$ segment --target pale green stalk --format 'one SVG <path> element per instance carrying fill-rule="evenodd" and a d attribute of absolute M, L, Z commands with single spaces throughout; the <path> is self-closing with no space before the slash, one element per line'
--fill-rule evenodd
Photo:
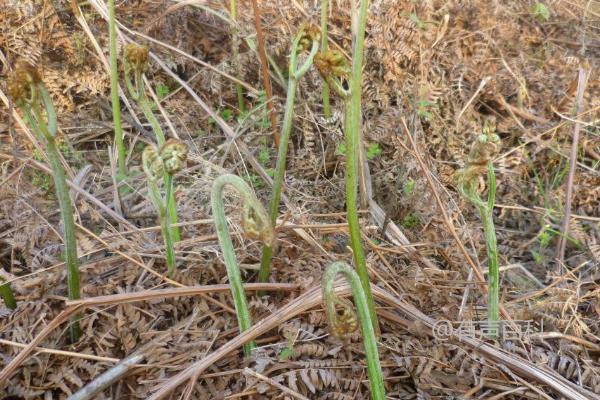
<path fill-rule="evenodd" d="M 161 229 L 165 246 L 167 270 L 169 276 L 172 276 L 175 270 L 175 259 L 173 241 L 171 236 L 171 232 L 169 228 L 169 217 L 157 183 L 156 177 L 150 176 L 147 172 L 148 192 L 153 204 L 158 212 Z M 172 181 L 172 177 L 168 176 L 168 180 Z"/>
<path fill-rule="evenodd" d="M 358 24 L 355 37 L 353 37 L 353 44 L 352 67 L 350 81 L 350 99 L 346 106 L 345 119 L 345 139 L 347 151 L 346 158 L 346 194 L 347 216 L 351 244 L 356 270 L 363 286 L 367 299 L 369 312 L 374 323 L 377 334 L 379 333 L 379 325 L 376 316 L 374 301 L 372 295 L 364 251 L 361 242 L 360 226 L 358 216 L 358 204 L 357 200 L 358 180 L 357 172 L 360 147 L 360 128 L 361 106 L 362 74 L 365 32 L 369 0 L 362 0 L 358 17 Z"/>
<path fill-rule="evenodd" d="M 488 260 L 488 283 L 489 287 L 488 300 L 488 329 L 491 338 L 498 337 L 500 316 L 499 307 L 499 271 L 497 243 L 493 219 L 496 185 L 494 168 L 489 151 L 484 146 L 494 146 L 498 140 L 496 135 L 482 135 L 474 146 L 469 156 L 469 162 L 465 168 L 459 172 L 458 188 L 460 193 L 472 203 L 477 209 L 483 224 Z M 479 176 L 483 171 L 481 164 L 483 160 L 487 168 L 488 184 L 488 197 L 487 202 L 483 201 L 478 194 Z"/>
<path fill-rule="evenodd" d="M 73 209 L 64 171 L 55 140 L 57 125 L 56 114 L 48 93 L 43 83 L 40 82 L 32 86 L 32 92 L 40 95 L 45 107 L 48 123 L 46 123 L 37 101 L 19 105 L 24 113 L 26 121 L 38 139 L 44 144 L 53 173 L 54 183 L 64 229 L 65 261 L 67 269 L 68 296 L 70 300 L 76 300 L 80 298 L 80 280 Z M 71 342 L 76 342 L 81 337 L 81 330 L 79 324 L 80 315 L 73 316 L 69 327 Z"/>
<path fill-rule="evenodd" d="M 155 207 L 158 211 L 161 228 L 165 245 L 167 266 L 169 276 L 173 276 L 175 269 L 175 256 L 172 235 L 169 222 L 170 216 L 166 211 L 172 198 L 173 186 L 173 176 L 182 169 L 187 158 L 188 150 L 187 145 L 174 139 L 170 139 L 161 147 L 160 152 L 154 145 L 149 145 L 144 151 L 142 155 L 142 166 L 147 178 L 148 186 L 148 192 Z M 165 198 L 162 197 L 158 186 L 158 176 L 164 176 L 164 185 L 166 188 Z"/>
<path fill-rule="evenodd" d="M 295 97 L 298 81 L 309 69 L 318 50 L 318 41 L 313 39 L 310 52 L 303 64 L 298 68 L 298 50 L 301 39 L 307 34 L 302 29 L 293 40 L 290 57 L 288 87 L 286 101 L 284 117 L 280 138 L 280 142 L 274 176 L 272 194 L 269 209 L 269 215 L 272 227 L 274 227 L 279 210 L 279 206 L 285 173 L 288 146 L 293 123 Z M 269 246 L 265 246 L 263 250 L 258 278 L 258 282 L 267 282 L 269 277 L 270 267 L 273 249 Z M 258 293 L 263 296 L 263 291 Z"/>
<path fill-rule="evenodd" d="M 248 185 L 238 176 L 227 174 L 218 177 L 213 184 L 211 194 L 211 203 L 217 236 L 222 250 L 238 321 L 240 332 L 244 332 L 250 328 L 252 324 L 245 294 L 242 285 L 242 281 L 239 268 L 230 234 L 227 225 L 223 200 L 223 191 L 226 186 L 232 186 L 243 198 L 244 203 L 243 210 L 243 227 L 248 237 L 261 239 L 267 247 L 271 245 L 273 240 L 273 231 L 266 212 Z M 247 356 L 255 346 L 254 342 L 244 344 L 244 351 Z"/>
<path fill-rule="evenodd" d="M 230 0 L 230 10 L 232 22 L 232 52 L 233 62 L 235 65 L 238 80 L 241 79 L 242 74 L 242 70 L 239 57 L 239 32 L 237 26 L 237 0 Z M 236 89 L 238 101 L 238 108 L 241 113 L 245 112 L 245 103 L 244 99 L 243 88 L 240 83 L 236 83 Z"/>
<path fill-rule="evenodd" d="M 143 73 L 130 66 L 125 58 L 124 63 L 125 77 L 126 85 L 131 97 L 137 102 L 155 134 L 157 142 L 159 148 L 164 145 L 166 139 L 164 133 L 158 120 L 152 110 L 152 103 L 147 97 L 143 77 Z M 171 225 L 178 223 L 178 218 L 174 192 L 171 192 L 166 211 L 169 217 L 168 225 L 171 232 L 170 235 L 174 242 L 179 242 L 181 238 L 179 227 Z M 134 70 L 134 82 L 131 81 L 130 70 Z M 163 177 L 166 182 L 167 179 L 167 173 Z"/>
<path fill-rule="evenodd" d="M 5 283 L 0 285 L 0 296 L 3 300 L 5 305 L 8 309 L 14 310 L 17 306 L 17 305 L 10 283 Z M 5 282 L 4 278 L 0 277 L 0 282 Z"/>
<path fill-rule="evenodd" d="M 372 400 L 385 400 L 385 391 L 375 332 L 374 322 L 371 317 L 368 307 L 368 301 L 362 284 L 357 274 L 349 265 L 344 262 L 334 262 L 328 268 L 324 276 L 322 284 L 323 290 L 323 299 L 326 313 L 330 324 L 334 334 L 339 335 L 339 317 L 336 309 L 336 305 L 341 305 L 345 306 L 345 304 L 335 293 L 334 284 L 336 276 L 340 273 L 348 281 L 351 287 L 357 311 L 364 343 L 371 394 Z"/>
<path fill-rule="evenodd" d="M 320 52 L 325 53 L 329 50 L 328 43 L 328 0 L 321 0 L 321 45 Z M 323 111 L 325 119 L 330 119 L 332 115 L 331 111 L 330 102 L 330 91 L 329 84 L 324 80 L 322 89 Z"/>
<path fill-rule="evenodd" d="M 111 83 L 111 90 L 112 108 L 115 138 L 115 142 L 117 149 L 118 165 L 118 169 L 121 179 L 125 177 L 127 172 L 126 165 L 126 151 L 124 143 L 123 132 L 121 124 L 121 115 L 119 97 L 118 71 L 117 60 L 117 49 L 116 26 L 115 7 L 114 0 L 108 0 L 109 34 L 110 77 Z"/>

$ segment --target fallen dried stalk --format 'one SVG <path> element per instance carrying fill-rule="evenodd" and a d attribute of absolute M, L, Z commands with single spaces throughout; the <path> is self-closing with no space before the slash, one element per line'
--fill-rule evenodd
<path fill-rule="evenodd" d="M 69 397 L 68 400 L 88 400 L 93 399 L 105 389 L 112 384 L 120 379 L 130 371 L 135 365 L 140 363 L 145 359 L 145 355 L 141 354 L 135 354 L 126 358 L 114 366 L 97 377 L 74 394 Z"/>
<path fill-rule="evenodd" d="M 189 379 L 195 379 L 209 367 L 247 342 L 253 340 L 257 337 L 284 322 L 322 303 L 322 294 L 319 286 L 309 290 L 271 315 L 260 321 L 249 330 L 237 336 L 220 348 L 203 359 L 191 365 L 187 369 L 168 379 L 160 389 L 147 399 L 158 400 L 163 398 Z M 479 339 L 460 335 L 454 333 L 448 339 L 454 344 L 477 352 L 493 362 L 502 364 L 508 368 L 514 373 L 547 385 L 568 399 L 577 400 L 598 399 L 599 397 L 567 380 L 554 371 L 547 371 L 524 359 L 515 355 L 506 353 Z M 433 337 L 432 329 L 437 321 L 429 317 L 412 305 L 394 296 L 381 288 L 374 286 L 373 293 L 376 298 L 385 303 L 409 318 L 413 327 L 415 322 L 420 323 L 423 328 L 419 331 Z M 380 315 L 408 327 L 408 322 L 388 311 L 381 310 Z M 349 285 L 337 285 L 334 292 L 339 296 L 347 296 L 351 293 Z"/>
<path fill-rule="evenodd" d="M 83 299 L 66 303 L 67 308 L 60 313 L 14 358 L 11 361 L 0 373 L 0 389 L 12 375 L 43 340 L 55 329 L 75 313 L 86 308 L 100 305 L 123 304 L 144 300 L 161 299 L 184 296 L 188 296 L 218 292 L 226 292 L 230 291 L 230 286 L 226 284 L 221 285 L 211 285 L 170 289 L 152 290 L 133 293 L 128 293 L 96 297 Z M 256 283 L 244 284 L 244 290 L 250 290 L 254 291 L 263 290 L 274 290 L 291 291 L 297 289 L 298 285 L 290 284 Z"/>
<path fill-rule="evenodd" d="M 261 380 L 279 389 L 283 392 L 297 399 L 302 400 L 309 400 L 308 398 L 273 380 L 261 374 L 254 371 L 249 368 L 245 368 L 242 372 L 246 375 L 249 375 L 256 378 Z"/>
<path fill-rule="evenodd" d="M 577 158 L 579 135 L 581 124 L 578 120 L 575 124 L 573 129 L 571 150 L 570 154 L 569 169 L 566 186 L 564 211 L 564 215 L 562 223 L 561 232 L 557 249 L 557 256 L 559 263 L 563 263 L 566 247 L 567 237 L 569 233 L 569 226 L 571 210 L 572 195 L 572 191 Z M 575 109 L 574 116 L 580 115 L 585 89 L 587 84 L 587 73 L 585 69 L 581 68 L 579 70 Z"/>
<path fill-rule="evenodd" d="M 265 88 L 266 99 L 266 103 L 269 114 L 273 136 L 275 146 L 279 148 L 280 142 L 280 138 L 277 130 L 277 126 L 273 100 L 272 89 L 269 75 L 269 71 L 264 36 L 262 28 L 260 8 L 259 7 L 256 0 L 252 0 L 252 4 L 254 16 L 254 21 L 258 44 L 258 50 L 262 76 Z"/>

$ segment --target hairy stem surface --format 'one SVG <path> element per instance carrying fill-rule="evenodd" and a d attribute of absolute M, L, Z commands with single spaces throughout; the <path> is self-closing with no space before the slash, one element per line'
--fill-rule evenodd
<path fill-rule="evenodd" d="M 240 332 L 243 332 L 250 328 L 252 324 L 245 294 L 243 289 L 241 276 L 233 245 L 226 221 L 223 199 L 223 193 L 225 186 L 232 186 L 243 198 L 245 209 L 251 210 L 253 215 L 260 221 L 261 227 L 254 230 L 256 234 L 261 235 L 260 229 L 271 229 L 269 220 L 263 207 L 247 184 L 238 176 L 229 174 L 218 177 L 213 184 L 211 194 L 211 203 L 217 234 L 222 251 L 234 301 Z M 244 345 L 244 352 L 248 356 L 252 350 L 256 345 L 252 342 Z M 244 221 L 244 228 L 248 234 L 248 228 L 255 228 L 246 226 L 247 221 Z M 272 241 L 272 232 L 270 235 Z"/>
<path fill-rule="evenodd" d="M 345 121 L 345 140 L 347 149 L 346 168 L 346 195 L 347 217 L 349 228 L 351 244 L 356 270 L 364 289 L 371 318 L 375 325 L 376 333 L 379 334 L 379 325 L 376 316 L 374 301 L 372 296 L 365 256 L 361 241 L 357 199 L 358 181 L 358 163 L 360 148 L 360 130 L 362 74 L 365 32 L 369 0 L 362 0 L 358 17 L 358 24 L 356 35 L 353 39 L 353 50 L 352 69 L 350 83 L 350 97 L 349 104 L 346 104 Z"/>
<path fill-rule="evenodd" d="M 31 109 L 27 107 L 23 108 L 27 122 L 39 140 L 44 144 L 53 173 L 56 194 L 59 205 L 64 230 L 65 262 L 67 269 L 67 276 L 68 296 L 70 300 L 80 299 L 80 280 L 76 242 L 76 236 L 72 205 L 64 171 L 55 139 L 56 129 L 56 115 L 47 90 L 42 84 L 38 84 L 38 90 L 42 96 L 48 117 L 48 126 L 44 121 L 43 116 L 37 104 L 31 105 Z M 70 337 L 73 343 L 80 339 L 81 331 L 78 322 L 81 316 L 77 315 L 71 318 L 71 323 L 69 327 Z"/>
<path fill-rule="evenodd" d="M 303 34 L 298 34 L 293 41 L 290 60 L 288 85 L 284 117 L 280 140 L 273 184 L 272 195 L 269 207 L 269 218 L 272 226 L 274 227 L 278 213 L 286 167 L 287 154 L 289 141 L 293 123 L 295 97 L 298 81 L 308 70 L 312 63 L 315 55 L 318 49 L 318 43 L 313 42 L 310 53 L 302 65 L 298 68 L 297 56 L 299 43 Z M 264 246 L 261 258 L 261 263 L 258 278 L 258 282 L 267 282 L 269 277 L 271 263 L 273 250 L 271 246 Z M 265 293 L 259 292 L 259 296 Z"/>
<path fill-rule="evenodd" d="M 341 302 L 335 294 L 334 285 L 336 275 L 341 274 L 348 281 L 351 287 L 360 322 L 361 331 L 364 343 L 372 399 L 377 400 L 385 400 L 385 392 L 375 333 L 374 322 L 371 318 L 368 306 L 367 298 L 361 282 L 356 272 L 347 264 L 343 262 L 334 262 L 328 268 L 323 279 L 323 296 L 326 313 L 335 334 L 336 319 L 339 318 L 335 306 Z"/>

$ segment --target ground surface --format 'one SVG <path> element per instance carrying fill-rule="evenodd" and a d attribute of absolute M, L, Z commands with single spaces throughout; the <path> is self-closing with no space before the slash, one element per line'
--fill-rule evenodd
<path fill-rule="evenodd" d="M 373 199 L 360 215 L 373 283 L 406 306 L 401 307 L 380 297 L 382 333 L 379 344 L 388 398 L 578 398 L 600 393 L 600 171 L 600 79 L 600 4 L 596 1 L 513 2 L 375 0 L 371 1 L 364 68 L 362 133 Z M 276 156 L 262 88 L 251 2 L 239 1 L 241 80 L 246 83 L 246 114 L 239 114 L 234 83 L 221 73 L 238 74 L 231 61 L 231 26 L 191 1 L 118 1 L 117 14 L 127 38 L 146 45 L 233 129 L 227 132 L 155 61 L 146 74 L 165 112 L 155 109 L 168 136 L 177 135 L 191 147 L 187 168 L 177 177 L 177 198 L 184 239 L 177 245 L 178 268 L 172 282 L 165 281 L 164 247 L 140 168 L 141 149 L 154 138 L 136 103 L 122 112 L 130 151 L 128 178 L 116 188 L 109 150 L 112 140 L 106 22 L 99 13 L 104 1 L 77 2 L 61 1 L 3 0 L 0 33 L 3 78 L 19 58 L 38 66 L 58 108 L 62 152 L 75 185 L 90 194 L 73 193 L 80 229 L 78 233 L 83 298 L 166 288 L 228 282 L 212 223 L 209 198 L 211 181 L 226 170 L 246 178 L 266 205 L 271 189 L 260 176 L 271 173 Z M 68 344 L 65 323 L 53 330 L 0 391 L 0 399 L 62 399 L 138 349 L 146 361 L 96 398 L 146 398 L 179 372 L 229 343 L 238 334 L 231 296 L 225 292 L 94 306 L 83 312 L 84 337 L 76 344 Z M 5 366 L 65 308 L 66 291 L 58 208 L 44 154 L 5 104 L 0 110 L 0 262 L 17 296 L 17 310 L 0 309 L 0 366 Z M 313 67 L 300 83 L 281 214 L 284 221 L 270 281 L 299 285 L 294 291 L 274 291 L 267 298 L 250 297 L 255 322 L 266 317 L 318 284 L 325 268 L 333 259 L 351 261 L 344 212 L 344 152 L 340 119 L 342 103 L 334 99 L 335 119 L 323 119 L 319 75 Z M 309 399 L 368 399 L 362 340 L 357 333 L 343 342 L 329 335 L 325 317 L 319 303 L 294 317 L 283 316 L 258 341 L 259 349 L 251 359 L 244 359 L 240 348 L 214 362 L 193 381 L 184 380 L 176 391 L 197 399 L 294 398 L 268 382 L 243 371 L 247 367 Z M 481 223 L 474 208 L 456 192 L 455 172 L 463 166 L 473 142 L 486 126 L 493 126 L 503 142 L 494 161 L 498 184 L 494 215 L 502 270 L 501 302 L 513 320 L 530 321 L 536 334 L 493 342 L 477 335 L 477 343 L 436 340 L 427 324 L 435 320 L 486 321 L 485 299 L 471 271 L 474 266 L 485 270 L 486 255 Z M 303 21 L 320 22 L 320 1 L 259 1 L 269 56 L 285 73 L 291 37 Z M 255 280 L 262 245 L 244 239 L 236 210 L 240 201 L 233 196 L 227 201 L 234 241 L 245 281 Z M 573 183 L 569 235 L 564 262 L 556 262 L 569 170 L 574 119 L 582 121 Z M 331 45 L 351 53 L 350 2 L 335 0 L 330 18 Z M 274 103 L 280 124 L 286 87 L 273 73 Z M 576 101 L 579 69 L 591 71 L 580 104 Z M 221 1 L 195 2 L 223 13 Z M 532 364 L 534 373 L 517 368 Z"/>

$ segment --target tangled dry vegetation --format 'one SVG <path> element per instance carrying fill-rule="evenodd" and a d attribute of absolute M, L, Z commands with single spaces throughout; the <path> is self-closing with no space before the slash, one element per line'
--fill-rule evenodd
<path fill-rule="evenodd" d="M 144 357 L 126 375 L 95 398 L 147 398 L 196 366 L 192 379 L 183 379 L 174 393 L 197 399 L 271 398 L 358 399 L 369 396 L 361 337 L 353 334 L 344 342 L 330 335 L 318 296 L 311 292 L 332 260 L 351 260 L 344 214 L 344 150 L 340 119 L 342 103 L 333 99 L 334 118 L 322 118 L 319 75 L 313 67 L 299 83 L 282 210 L 271 277 L 272 287 L 268 297 L 250 297 L 249 305 L 254 321 L 272 318 L 254 337 L 258 346 L 253 357 L 244 359 L 226 276 L 209 206 L 211 182 L 225 172 L 235 172 L 251 184 L 266 205 L 271 191 L 266 180 L 276 161 L 260 71 L 251 1 L 239 1 L 240 71 L 231 63 L 231 26 L 211 10 L 227 16 L 223 1 L 118 1 L 117 14 L 123 38 L 147 45 L 156 56 L 146 76 L 155 92 L 154 107 L 167 136 L 183 139 L 190 149 L 187 167 L 178 175 L 176 195 L 183 240 L 176 245 L 177 272 L 166 279 L 164 244 L 140 166 L 142 149 L 152 138 L 147 122 L 133 102 L 122 108 L 129 154 L 129 179 L 116 182 L 116 159 L 107 151 L 112 144 L 108 43 L 104 0 L 70 1 L 3 0 L 0 22 L 0 46 L 3 78 L 20 58 L 39 68 L 57 108 L 62 150 L 76 210 L 77 240 L 81 265 L 82 299 L 96 299 L 83 312 L 81 341 L 69 345 L 64 324 L 52 324 L 65 306 L 66 292 L 58 209 L 44 152 L 18 118 L 1 81 L 0 138 L 0 244 L 1 276 L 12 284 L 19 305 L 14 311 L 0 308 L 0 366 L 4 368 L 45 329 L 52 328 L 0 390 L 0 399 L 64 399 L 133 352 Z M 369 11 L 363 80 L 363 193 L 367 193 L 361 216 L 365 246 L 381 324 L 379 348 L 388 398 L 596 398 L 600 392 L 600 138 L 600 5 L 597 1 L 556 0 L 542 7 L 537 2 L 372 0 Z M 485 127 L 492 127 L 503 141 L 494 161 L 498 186 L 494 214 L 501 271 L 501 305 L 512 320 L 533 321 L 536 333 L 523 340 L 435 340 L 431 327 L 435 320 L 485 320 L 485 297 L 472 269 L 485 270 L 485 241 L 476 210 L 456 192 L 455 172 L 464 166 L 472 144 Z M 291 37 L 304 20 L 319 24 L 321 1 L 259 1 L 271 64 L 286 72 Z M 244 282 L 255 281 L 262 246 L 243 238 L 236 213 L 239 199 L 228 197 L 230 225 Z M 576 120 L 580 122 L 580 140 L 571 190 L 571 216 L 564 262 L 556 259 L 567 190 L 572 134 Z M 350 54 L 350 1 L 335 0 L 330 15 L 330 46 Z M 280 122 L 286 84 L 273 72 L 274 104 Z M 239 114 L 235 83 L 228 77 L 241 73 L 248 112 Z M 182 292 L 195 285 L 217 285 L 214 292 Z M 578 84 L 578 70 L 590 72 L 585 88 Z M 172 291 L 157 297 L 152 291 L 168 288 Z"/>

